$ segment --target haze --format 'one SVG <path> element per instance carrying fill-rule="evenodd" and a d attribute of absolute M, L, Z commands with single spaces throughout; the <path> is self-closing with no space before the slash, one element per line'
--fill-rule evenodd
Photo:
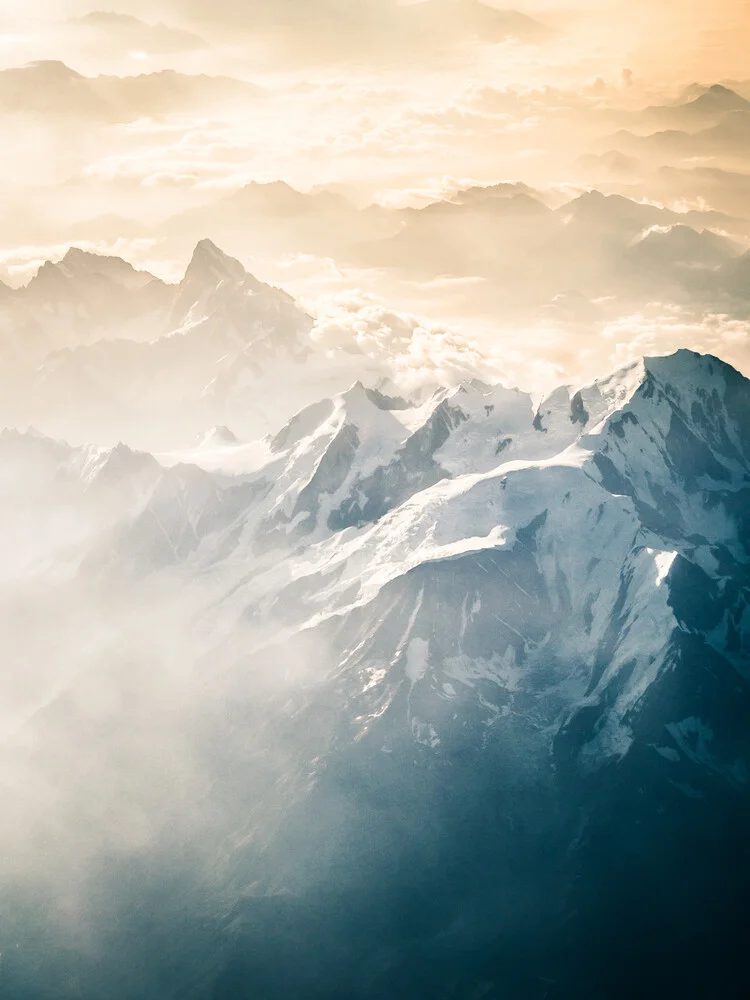
<path fill-rule="evenodd" d="M 0 707 L 0 994 L 4 1000 L 415 1000 L 731 997 L 715 970 L 745 984 L 750 688 L 750 548 L 750 178 L 750 0 L 533 0 L 508 9 L 498 0 L 107 0 L 0 3 Z"/>
<path fill-rule="evenodd" d="M 591 188 L 674 210 L 695 230 L 707 228 L 731 239 L 739 257 L 748 241 L 747 110 L 728 101 L 692 114 L 643 112 L 687 101 L 714 84 L 724 83 L 740 100 L 750 98 L 744 66 L 750 35 L 748 2 L 526 4 L 512 11 L 473 0 L 247 3 L 128 3 L 98 11 L 83 3 L 3 4 L 0 40 L 0 112 L 3 134 L 0 272 L 10 286 L 26 283 L 44 259 L 59 259 L 70 245 L 116 254 L 171 281 L 181 276 L 196 240 L 208 236 L 261 279 L 281 284 L 316 315 L 337 312 L 355 294 L 386 309 L 442 324 L 473 341 L 514 378 L 539 389 L 563 378 L 593 376 L 615 360 L 688 342 L 692 347 L 722 348 L 736 364 L 747 365 L 746 315 L 714 292 L 697 307 L 663 288 L 623 297 L 623 274 L 608 287 L 584 288 L 582 277 L 565 270 L 521 303 L 504 296 L 502 286 L 519 284 L 499 263 L 516 255 L 517 233 L 479 209 L 467 213 L 459 229 L 436 236 L 435 224 L 402 214 L 476 186 L 523 181 L 538 200 L 555 209 Z M 246 188 L 282 181 L 302 193 L 331 192 L 331 198 L 293 201 L 279 188 Z M 546 234 L 524 248 L 554 272 Z M 555 299 L 570 291 L 596 301 L 591 308 Z M 673 225 L 674 218 L 654 219 L 626 234 L 625 244 L 654 224 Z M 687 133 L 681 141 L 643 138 L 666 129 Z M 716 257 L 676 261 L 688 267 L 718 267 Z M 454 249 L 430 259 L 437 238 Z M 430 252 L 412 274 L 405 259 L 420 260 L 423 246 Z M 246 189 L 241 207 L 220 202 Z M 378 243 L 400 238 L 399 252 Z M 688 209 L 719 214 L 686 217 Z M 519 330 L 529 351 L 517 351 Z"/>

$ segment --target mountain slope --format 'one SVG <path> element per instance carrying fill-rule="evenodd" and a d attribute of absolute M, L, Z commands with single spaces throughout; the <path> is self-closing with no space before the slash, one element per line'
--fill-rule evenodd
<path fill-rule="evenodd" d="M 225 432 L 165 467 L 119 452 L 73 459 L 45 439 L 13 437 L 8 444 L 85 483 L 112 476 L 121 514 L 78 545 L 80 574 L 94 581 L 99 601 L 144 590 L 166 611 L 173 586 L 190 609 L 192 652 L 179 674 L 200 678 L 197 700 L 189 703 L 190 759 L 200 778 L 202 814 L 211 831 L 208 869 L 176 846 L 168 825 L 137 863 L 125 854 L 99 909 L 101 927 L 123 927 L 122 879 L 141 900 L 164 851 L 180 860 L 146 928 L 136 917 L 116 954 L 98 930 L 73 963 L 85 997 L 116 981 L 115 996 L 183 996 L 200 981 L 210 997 L 411 997 L 425 991 L 439 998 L 628 996 L 649 970 L 644 995 L 739 996 L 750 821 L 750 382 L 718 359 L 682 351 L 668 358 L 644 358 L 586 387 L 561 387 L 535 407 L 525 394 L 471 382 L 415 405 L 359 386 L 303 410 L 276 435 L 251 448 Z M 74 688 L 30 723 L 31 747 L 43 748 L 59 717 L 80 719 L 80 735 L 129 760 L 128 716 L 93 715 Z M 34 982 L 34 947 L 14 955 L 10 983 Z M 149 685 L 126 674 L 127 697 L 140 706 Z M 130 961 L 147 934 L 162 943 L 141 964 Z M 174 915 L 192 942 L 190 958 L 180 954 L 173 931 Z M 183 687 L 169 673 L 168 704 L 185 708 Z M 58 764 L 32 748 L 30 760 L 50 778 Z M 97 770 L 82 774 L 76 800 L 85 803 Z M 126 808 L 146 808 L 127 783 L 121 793 Z M 676 958 L 696 939 L 702 948 L 681 964 Z M 160 747 L 167 717 L 156 711 Z M 143 474 L 148 488 L 123 489 Z"/>
<path fill-rule="evenodd" d="M 462 476 L 418 493 L 372 528 L 319 549 L 317 571 L 295 574 L 280 600 L 259 602 L 259 614 L 279 636 L 298 615 L 308 635 L 299 652 L 322 645 L 335 658 L 323 681 L 314 681 L 294 725 L 305 732 L 325 717 L 334 729 L 317 760 L 315 785 L 295 814 L 306 835 L 294 839 L 305 861 L 270 855 L 334 936 L 344 926 L 326 901 L 335 885 L 354 912 L 374 922 L 381 947 L 389 939 L 366 895 L 379 882 L 396 913 L 407 907 L 410 944 L 361 990 L 362 996 L 409 996 L 424 975 L 437 996 L 467 996 L 484 980 L 488 995 L 546 996 L 627 995 L 636 974 L 611 968 L 620 947 L 605 936 L 616 929 L 624 950 L 647 961 L 652 922 L 667 922 L 659 937 L 665 953 L 679 952 L 692 933 L 703 933 L 709 958 L 672 973 L 688 996 L 704 996 L 736 968 L 740 927 L 736 910 L 750 872 L 740 830 L 748 832 L 748 596 L 748 384 L 731 368 L 683 352 L 671 360 L 651 359 L 613 380 L 619 403 L 601 420 L 584 418 L 580 441 L 550 460 L 510 462 L 487 474 Z M 244 942 L 235 961 L 253 964 L 260 935 L 249 904 Z M 346 988 L 328 943 L 328 988 Z M 649 995 L 669 995 L 661 965 Z M 296 928 L 303 904 L 289 900 L 286 919 Z M 606 876 L 610 897 L 603 902 L 598 887 Z M 722 955 L 723 974 L 711 966 Z"/>
<path fill-rule="evenodd" d="M 676 105 L 656 106 L 645 109 L 643 115 L 656 120 L 664 127 L 678 128 L 682 127 L 690 131 L 691 127 L 696 130 L 709 124 L 718 122 L 725 114 L 735 111 L 750 110 L 750 102 L 734 91 L 722 84 L 714 84 L 692 99 Z"/>

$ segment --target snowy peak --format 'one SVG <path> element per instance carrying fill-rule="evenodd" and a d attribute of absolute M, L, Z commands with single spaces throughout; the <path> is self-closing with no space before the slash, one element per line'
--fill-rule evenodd
<path fill-rule="evenodd" d="M 634 416 L 639 413 L 650 421 L 656 433 L 670 435 L 677 421 L 709 447 L 716 456 L 741 466 L 750 456 L 747 435 L 750 428 L 750 400 L 748 396 L 748 380 L 731 366 L 713 356 L 686 350 L 680 350 L 669 356 L 645 357 L 591 387 L 601 391 L 608 421 L 603 429 L 620 428 L 623 422 L 635 427 Z"/>
<path fill-rule="evenodd" d="M 295 619 L 341 642 L 342 655 L 335 683 L 348 685 L 358 740 L 374 730 L 378 748 L 388 739 L 389 725 L 408 725 L 415 741 L 432 751 L 466 737 L 467 718 L 512 739 L 527 717 L 535 732 L 553 733 L 583 712 L 574 752 L 579 767 L 590 768 L 625 757 L 633 743 L 635 722 L 644 703 L 686 658 L 683 635 L 691 634 L 701 663 L 709 646 L 740 650 L 750 629 L 746 599 L 750 498 L 750 453 L 740 450 L 750 431 L 750 384 L 727 365 L 689 351 L 666 358 L 644 358 L 587 387 L 561 389 L 549 396 L 550 431 L 518 429 L 528 453 L 481 470 L 485 454 L 478 431 L 463 473 L 445 469 L 455 437 L 483 415 L 469 404 L 457 422 L 455 399 L 493 398 L 480 387 L 464 387 L 438 399 L 390 459 L 360 475 L 372 428 L 361 419 L 359 434 L 341 416 L 353 396 L 360 403 L 364 391 L 358 386 L 327 407 L 328 434 L 313 435 L 296 457 L 309 456 L 312 440 L 321 445 L 291 512 L 295 547 L 306 540 L 291 582 L 268 608 L 284 607 L 284 625 Z M 695 586 L 711 597 L 716 611 L 696 612 Z M 441 418 L 443 437 L 439 448 L 430 447 Z M 525 403 L 516 414 L 531 423 L 533 411 Z M 584 725 L 586 708 L 597 723 Z"/>
<path fill-rule="evenodd" d="M 441 390 L 422 403 L 385 396 L 357 382 L 346 393 L 306 408 L 293 418 L 268 444 L 274 463 L 284 462 L 284 475 L 275 474 L 284 499 L 275 508 L 287 523 L 303 527 L 304 533 L 322 537 L 345 528 L 373 523 L 419 492 L 439 482 L 468 473 L 485 472 L 510 459 L 547 457 L 571 443 L 576 434 L 569 424 L 561 438 L 543 437 L 534 430 L 531 396 L 519 391 L 472 380 L 449 390 Z"/>
<path fill-rule="evenodd" d="M 641 390 L 641 396 L 670 404 L 674 420 L 679 420 L 717 456 L 722 463 L 728 463 L 736 468 L 744 468 L 750 458 L 750 397 L 748 393 L 748 380 L 730 365 L 710 355 L 703 355 L 687 350 L 681 350 L 670 356 L 644 358 L 644 364 L 648 377 Z"/>
<path fill-rule="evenodd" d="M 357 383 L 344 393 L 304 409 L 259 450 L 257 465 L 214 472 L 197 447 L 187 463 L 165 468 L 129 449 L 85 449 L 43 460 L 77 475 L 86 498 L 105 497 L 124 519 L 98 551 L 141 574 L 166 569 L 190 577 L 209 570 L 223 615 L 250 616 L 267 641 L 316 631 L 333 649 L 330 670 L 347 692 L 358 738 L 374 726 L 383 747 L 390 726 L 407 724 L 412 739 L 432 752 L 477 732 L 463 723 L 479 718 L 483 732 L 533 722 L 534 739 L 549 738 L 586 706 L 596 706 L 600 723 L 582 728 L 573 755 L 580 765 L 623 758 L 633 741 L 633 723 L 643 699 L 683 656 L 682 635 L 701 636 L 700 655 L 733 637 L 736 662 L 750 629 L 746 606 L 750 497 L 750 383 L 729 366 L 709 356 L 681 351 L 668 358 L 642 358 L 587 386 L 556 389 L 536 412 L 527 394 L 474 381 L 439 393 L 419 406 L 389 399 Z M 711 596 L 710 629 L 695 612 L 695 586 Z M 214 450 L 241 448 L 219 427 L 212 435 Z M 19 437 L 7 437 L 7 449 L 25 448 Z"/>
<path fill-rule="evenodd" d="M 670 355 L 648 356 L 643 358 L 642 362 L 645 372 L 668 383 L 673 382 L 685 393 L 691 393 L 705 388 L 709 385 L 747 384 L 747 379 L 730 365 L 715 356 L 684 349 L 680 349 Z"/>
<path fill-rule="evenodd" d="M 303 355 L 310 349 L 306 339 L 313 322 L 283 290 L 264 284 L 246 272 L 241 262 L 222 252 L 210 239 L 198 242 L 181 283 L 171 286 L 145 271 L 140 271 L 119 257 L 70 248 L 59 262 L 46 261 L 26 287 L 7 293 L 11 304 L 18 302 L 22 322 L 38 324 L 40 344 L 48 349 L 77 347 L 106 338 L 153 342 L 177 333 L 197 332 L 191 348 L 182 343 L 179 357 L 169 368 L 191 367 L 193 349 L 204 374 L 203 387 L 209 382 L 208 372 L 221 359 L 225 359 L 224 368 L 231 368 L 230 358 L 235 354 L 239 370 L 249 367 L 258 374 L 260 364 L 277 355 Z M 241 353 L 251 346 L 258 348 L 253 358 L 244 365 Z M 169 353 L 160 347 L 153 356 Z"/>
<path fill-rule="evenodd" d="M 535 431 L 546 437 L 550 444 L 566 447 L 585 431 L 592 429 L 610 414 L 623 407 L 639 388 L 646 375 L 645 364 L 642 358 L 618 370 L 611 375 L 594 381 L 582 387 L 562 386 L 556 389 L 541 401 L 535 413 L 533 423 Z"/>
<path fill-rule="evenodd" d="M 236 446 L 240 442 L 235 434 L 227 427 L 223 425 L 217 425 L 198 441 L 198 447 L 202 449 L 207 449 Z"/>
<path fill-rule="evenodd" d="M 618 372 L 607 381 L 610 391 L 620 381 L 621 405 L 609 408 L 600 423 L 587 422 L 577 444 L 584 468 L 611 494 L 631 498 L 643 530 L 656 533 L 671 544 L 683 538 L 695 545 L 710 538 L 736 558 L 746 558 L 750 502 L 750 450 L 747 443 L 750 426 L 750 393 L 747 380 L 717 359 L 684 350 L 665 358 L 646 358 L 632 368 L 624 380 Z"/>
<path fill-rule="evenodd" d="M 409 415 L 414 408 L 409 402 L 395 397 L 386 397 L 374 390 L 366 388 L 362 382 L 357 381 L 345 392 L 334 398 L 334 411 L 339 413 L 344 422 L 356 426 L 367 438 L 375 434 L 387 432 L 388 427 L 398 436 L 409 423 Z"/>
<path fill-rule="evenodd" d="M 281 430 L 269 440 L 269 448 L 272 453 L 276 453 L 289 450 L 300 444 L 302 440 L 313 435 L 318 427 L 332 416 L 335 406 L 332 399 L 324 399 L 306 407 L 293 416 Z"/>
<path fill-rule="evenodd" d="M 135 451 L 122 443 L 112 448 L 88 448 L 80 449 L 73 462 L 70 471 L 74 470 L 88 486 L 120 486 L 125 481 L 140 481 L 144 483 L 152 481 L 162 470 L 154 457 L 146 453 Z"/>
<path fill-rule="evenodd" d="M 747 380 L 730 366 L 712 356 L 681 350 L 669 356 L 640 358 L 609 375 L 579 388 L 568 386 L 558 388 L 539 404 L 534 419 L 535 431 L 565 448 L 580 438 L 587 446 L 601 436 L 611 434 L 627 437 L 627 428 L 637 425 L 636 413 L 653 425 L 653 433 L 659 436 L 667 434 L 673 418 L 684 421 L 701 437 L 709 435 L 712 449 L 735 456 L 745 448 L 742 440 L 748 426 Z"/>
<path fill-rule="evenodd" d="M 559 483 L 577 483 L 573 494 L 611 496 L 628 509 L 628 530 L 656 533 L 676 550 L 679 538 L 711 538 L 736 554 L 741 553 L 750 524 L 750 424 L 749 384 L 735 370 L 715 359 L 684 351 L 667 358 L 642 358 L 584 387 L 561 386 L 535 409 L 527 393 L 474 380 L 436 394 L 421 404 L 386 396 L 358 382 L 343 393 L 302 409 L 272 439 L 241 445 L 229 429 L 219 424 L 191 451 L 170 461 L 195 463 L 171 474 L 165 497 L 179 493 L 183 507 L 200 511 L 201 532 L 218 530 L 227 511 L 244 526 L 237 536 L 220 544 L 228 554 L 238 545 L 284 558 L 301 545 L 342 545 L 348 528 L 365 534 L 411 508 L 428 530 L 447 497 L 471 496 L 470 515 L 454 539 L 457 543 L 465 532 L 492 535 L 497 499 L 488 508 L 486 529 L 476 499 L 484 491 L 494 496 L 509 475 L 538 496 L 519 502 L 519 524 L 532 509 L 540 517 L 558 502 Z M 143 493 L 164 479 L 164 470 L 152 458 L 121 446 L 114 449 L 84 449 L 66 464 L 88 487 L 127 483 Z M 229 483 L 242 489 L 231 502 L 223 494 Z"/>
<path fill-rule="evenodd" d="M 490 473 L 499 468 L 560 463 L 586 467 L 587 474 L 617 495 L 636 497 L 645 521 L 652 524 L 661 502 L 648 483 L 654 468 L 680 497 L 689 497 L 707 475 L 717 489 L 744 481 L 750 424 L 746 381 L 732 369 L 706 357 L 682 352 L 667 359 L 640 359 L 599 380 L 579 388 L 567 386 L 554 391 L 535 410 L 529 395 L 517 390 L 471 382 L 438 393 L 425 403 L 382 407 L 382 399 L 359 383 L 339 396 L 301 410 L 268 445 L 280 498 L 274 509 L 287 525 L 304 526 L 304 535 L 322 538 L 348 527 L 360 527 L 377 521 L 411 498 L 441 482 Z M 680 506 L 679 530 L 692 523 L 698 533 L 701 518 L 691 499 Z"/>

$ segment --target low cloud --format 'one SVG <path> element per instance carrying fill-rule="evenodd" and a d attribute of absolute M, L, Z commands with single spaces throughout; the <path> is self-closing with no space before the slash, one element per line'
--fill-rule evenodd
<path fill-rule="evenodd" d="M 431 323 L 410 314 L 389 309 L 361 291 L 337 298 L 320 307 L 311 337 L 320 349 L 336 354 L 353 353 L 364 355 L 366 365 L 374 375 L 378 372 L 406 394 L 441 385 L 454 385 L 471 378 L 496 378 L 500 373 L 497 363 L 483 352 L 474 339 L 437 323 Z M 362 362 L 354 360 L 353 371 Z"/>

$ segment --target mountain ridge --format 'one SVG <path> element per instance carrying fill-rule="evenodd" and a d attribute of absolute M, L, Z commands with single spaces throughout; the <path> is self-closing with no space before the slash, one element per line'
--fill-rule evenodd
<path fill-rule="evenodd" d="M 295 966 L 294 988 L 304 996 L 345 996 L 348 981 L 362 999 L 413 996 L 419 981 L 441 1000 L 474 995 L 483 982 L 491 998 L 511 987 L 522 1000 L 611 994 L 643 972 L 613 971 L 611 932 L 631 954 L 650 955 L 651 925 L 643 910 L 668 924 L 659 947 L 677 950 L 695 926 L 733 969 L 736 928 L 731 919 L 750 874 L 742 844 L 750 829 L 750 382 L 724 361 L 687 351 L 641 359 L 583 386 L 563 386 L 537 404 L 523 393 L 470 380 L 410 405 L 361 384 L 302 411 L 276 434 L 249 446 L 221 430 L 188 452 L 152 458 L 123 447 L 81 450 L 23 434 L 0 436 L 3 496 L 35 512 L 34 557 L 24 564 L 24 587 L 46 573 L 48 539 L 38 526 L 74 500 L 86 528 L 68 533 L 58 587 L 87 584 L 104 604 L 157 594 L 159 616 L 166 614 L 165 663 L 153 740 L 163 741 L 166 717 L 185 701 L 185 677 L 194 678 L 196 703 L 187 703 L 204 813 L 211 820 L 209 882 L 197 878 L 192 858 L 165 892 L 166 912 L 180 912 L 197 893 L 230 923 L 214 916 L 196 931 L 190 967 L 202 969 L 217 999 L 249 998 L 260 980 L 274 999 L 290 995 L 281 959 L 315 928 L 315 955 Z M 93 670 L 125 671 L 120 681 L 135 707 L 147 696 L 149 673 L 111 665 L 111 639 L 97 662 L 29 716 L 4 753 L 22 753 L 55 787 L 66 787 L 58 758 L 46 760 L 41 749 L 62 722 L 75 723 L 84 756 L 89 738 L 101 741 L 99 758 L 122 754 L 129 716 L 89 707 L 84 694 Z M 80 959 L 90 981 L 112 981 L 112 960 L 126 998 L 132 975 L 110 957 Z M 74 801 L 96 815 L 98 768 L 81 773 Z M 697 991 L 677 972 L 685 996 L 705 998 L 712 962 L 692 972 Z M 190 614 L 178 641 L 167 596 L 176 590 Z M 35 943 L 15 956 L 12 970 L 34 983 Z M 186 637 L 192 652 L 175 675 L 168 650 Z M 140 806 L 137 789 L 114 786 L 126 812 Z M 119 921 L 121 894 L 103 904 L 108 919 Z M 408 944 L 390 949 L 396 928 L 409 927 Z M 374 970 L 365 978 L 353 964 L 365 956 Z M 173 818 L 159 842 L 171 853 Z M 365 940 L 355 943 L 348 925 L 366 927 Z M 34 467 L 34 488 L 15 470 Z M 146 931 L 130 923 L 134 949 Z M 513 441 L 495 455 L 496 437 Z"/>

